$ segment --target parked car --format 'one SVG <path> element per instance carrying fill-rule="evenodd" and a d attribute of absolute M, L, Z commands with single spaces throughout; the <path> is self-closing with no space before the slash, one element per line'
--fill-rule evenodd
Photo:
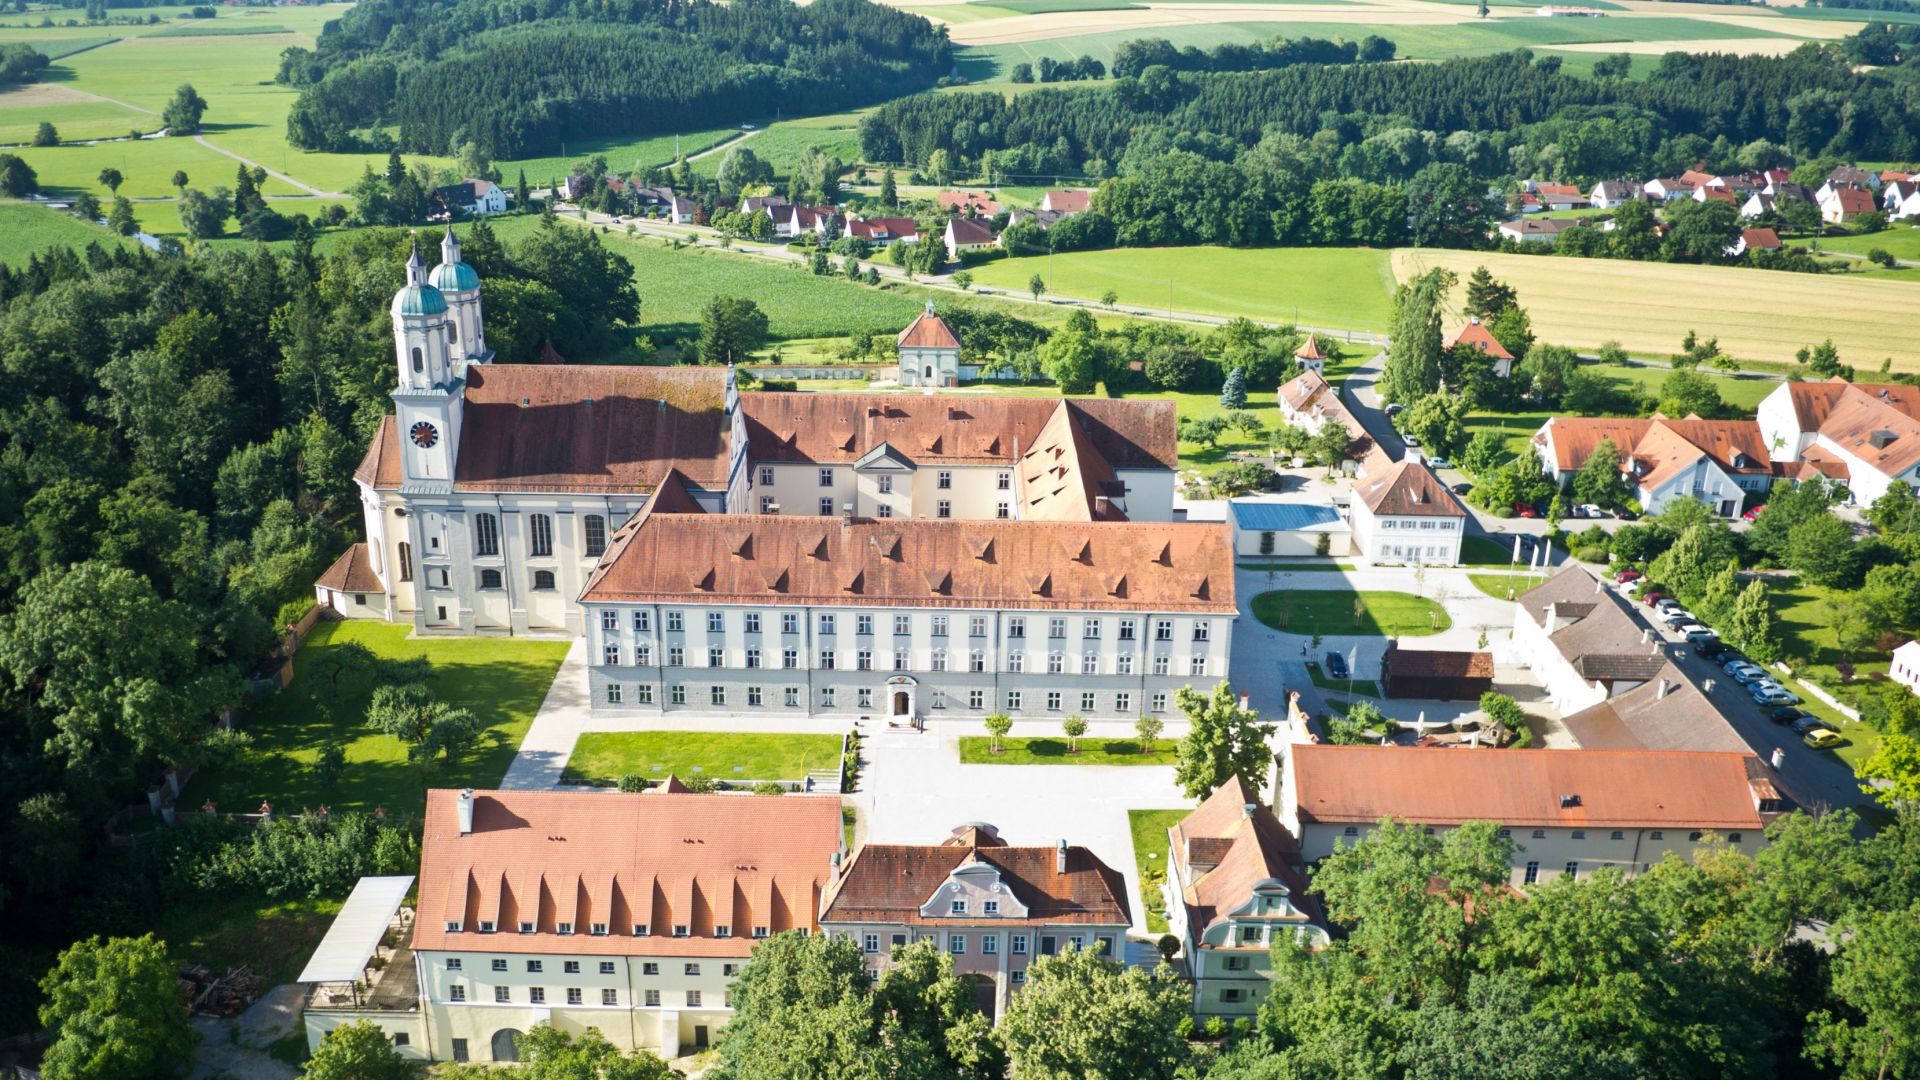
<path fill-rule="evenodd" d="M 1607 516 L 1604 510 L 1596 504 L 1581 504 L 1576 508 L 1581 512 L 1581 516 L 1598 519 Z"/>
<path fill-rule="evenodd" d="M 1801 709 L 1794 707 L 1780 707 L 1770 710 L 1768 716 L 1773 722 L 1781 724 L 1791 724 L 1804 718 L 1811 718 L 1810 714 Z"/>
<path fill-rule="evenodd" d="M 1662 621 L 1671 630 L 1679 631 L 1683 625 L 1697 622 L 1696 616 L 1682 608 L 1674 607 L 1665 610 L 1662 615 Z"/>
<path fill-rule="evenodd" d="M 1625 521 L 1637 521 L 1641 515 L 1637 512 L 1628 508 L 1622 508 L 1616 512 L 1618 518 Z"/>
<path fill-rule="evenodd" d="M 1744 659 L 1729 662 L 1723 665 L 1723 671 L 1741 685 L 1746 685 L 1758 679 L 1766 678 L 1766 670 Z"/>
<path fill-rule="evenodd" d="M 1623 584 L 1630 583 L 1642 579 L 1645 575 L 1641 572 L 1630 568 L 1619 571 L 1615 576 L 1616 581 Z"/>
<path fill-rule="evenodd" d="M 1516 503 L 1513 509 L 1517 516 L 1526 519 L 1535 519 L 1540 516 L 1539 512 L 1530 504 L 1520 503 Z"/>
<path fill-rule="evenodd" d="M 1443 457 L 1433 457 L 1428 460 L 1428 465 L 1434 469 L 1444 469 L 1452 467 L 1452 463 L 1447 459 Z"/>
<path fill-rule="evenodd" d="M 1750 522 L 1756 520 L 1765 511 L 1765 504 L 1759 504 L 1747 509 L 1742 515 L 1743 519 Z"/>
<path fill-rule="evenodd" d="M 1397 416 L 1400 412 L 1404 410 L 1405 406 L 1399 403 L 1391 403 L 1385 406 L 1384 411 L 1385 415 L 1391 418 Z"/>
<path fill-rule="evenodd" d="M 1655 607 L 1657 611 L 1657 606 L 1660 601 L 1666 599 L 1665 594 L 1656 591 L 1646 593 L 1641 599 L 1643 603 L 1650 607 Z"/>
<path fill-rule="evenodd" d="M 1800 700 L 1797 696 L 1790 692 L 1776 686 L 1768 688 L 1755 688 L 1751 692 L 1754 699 L 1758 704 L 1770 706 L 1795 704 Z"/>
<path fill-rule="evenodd" d="M 1698 644 L 1718 640 L 1718 635 L 1715 630 L 1698 624 L 1690 624 L 1680 628 L 1679 631 L 1685 640 Z"/>
<path fill-rule="evenodd" d="M 1663 598 L 1654 604 L 1656 610 L 1663 612 L 1672 609 L 1676 609 L 1682 606 L 1677 599 L 1668 597 L 1661 597 Z"/>
<path fill-rule="evenodd" d="M 1345 679 L 1349 677 L 1350 673 L 1346 658 L 1340 652 L 1329 652 L 1326 656 L 1326 667 L 1330 676 L 1337 679 Z"/>
<path fill-rule="evenodd" d="M 1474 484 L 1466 482 L 1453 484 L 1451 489 L 1455 495 L 1465 496 L 1473 490 Z"/>
<path fill-rule="evenodd" d="M 1791 728 L 1795 734 L 1806 735 L 1817 730 L 1835 730 L 1832 726 L 1819 718 L 1811 715 L 1805 715 L 1791 723 Z"/>
<path fill-rule="evenodd" d="M 1745 660 L 1739 653 L 1716 638 L 1694 642 L 1694 652 L 1711 663 L 1722 664 L 1738 659 Z"/>
<path fill-rule="evenodd" d="M 1421 444 L 1419 440 L 1415 435 L 1408 433 L 1401 433 L 1401 438 L 1405 446 L 1418 448 Z"/>
<path fill-rule="evenodd" d="M 1811 748 L 1824 750 L 1833 749 L 1845 744 L 1846 740 L 1836 733 L 1829 730 L 1822 730 L 1808 733 L 1802 741 Z"/>

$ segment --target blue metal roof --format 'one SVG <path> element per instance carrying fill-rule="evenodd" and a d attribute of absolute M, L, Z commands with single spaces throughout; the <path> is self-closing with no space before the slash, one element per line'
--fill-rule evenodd
<path fill-rule="evenodd" d="M 1258 531 L 1292 531 L 1338 523 L 1341 519 L 1333 506 L 1298 502 L 1262 502 L 1231 500 L 1229 505 L 1236 524 L 1242 529 Z"/>

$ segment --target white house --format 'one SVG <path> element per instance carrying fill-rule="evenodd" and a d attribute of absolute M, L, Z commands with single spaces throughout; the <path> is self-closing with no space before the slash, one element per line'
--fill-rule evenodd
<path fill-rule="evenodd" d="M 934 313 L 933 301 L 928 301 L 924 312 L 896 336 L 896 345 L 899 361 L 898 381 L 905 387 L 957 386 L 963 375 L 960 363 L 961 341 L 946 323 Z"/>
<path fill-rule="evenodd" d="M 1863 188 L 1830 187 L 1823 188 L 1819 203 L 1822 220 L 1833 225 L 1849 224 L 1861 215 L 1876 210 L 1876 205 L 1873 193 Z"/>
<path fill-rule="evenodd" d="M 1614 180 L 1596 182 L 1588 197 L 1589 204 L 1595 208 L 1609 209 L 1617 207 L 1628 201 L 1644 197 L 1644 193 L 1638 185 L 1626 181 Z"/>
<path fill-rule="evenodd" d="M 1368 461 L 1365 472 L 1354 481 L 1351 513 L 1352 551 L 1372 564 L 1433 565 L 1458 565 L 1468 511 L 1425 463 L 1412 460 L 1385 463 L 1380 455 Z"/>
<path fill-rule="evenodd" d="M 1174 692 L 1187 685 L 1206 690 L 1227 677 L 1235 609 L 1233 557 L 1224 524 L 925 520 L 728 515 L 649 511 L 623 530 L 584 592 L 592 708 L 596 713 L 875 717 L 903 725 L 943 719 L 975 721 L 997 711 L 1022 719 L 1123 718 L 1171 714 Z"/>
<path fill-rule="evenodd" d="M 1646 514 L 1656 514 L 1676 498 L 1694 498 L 1706 504 L 1712 512 L 1724 517 L 1738 516 L 1750 500 L 1761 500 L 1772 485 L 1772 467 L 1761 426 L 1754 421 L 1735 420 L 1711 421 L 1698 419 L 1552 417 L 1530 440 L 1547 473 L 1564 488 L 1583 467 L 1601 440 L 1609 440 L 1620 454 L 1621 475 Z"/>
<path fill-rule="evenodd" d="M 458 184 L 437 188 L 434 193 L 435 200 L 449 210 L 465 216 L 487 215 L 505 212 L 508 208 L 508 199 L 504 189 L 489 180 L 469 177 Z"/>
<path fill-rule="evenodd" d="M 1682 179 L 1674 178 L 1657 178 L 1644 183 L 1643 190 L 1648 197 L 1659 202 L 1671 202 L 1692 197 L 1694 185 Z"/>
<path fill-rule="evenodd" d="M 1039 205 L 1039 209 L 1063 215 L 1085 212 L 1090 206 L 1093 192 L 1089 189 L 1072 189 L 1068 190 L 1049 190 L 1044 193 Z"/>
<path fill-rule="evenodd" d="M 1901 180 L 1888 183 L 1882 191 L 1882 205 L 1890 220 L 1901 220 L 1920 217 L 1920 181 Z"/>
<path fill-rule="evenodd" d="M 1837 376 L 1829 381 L 1785 383 L 1767 396 L 1757 409 L 1757 420 L 1774 462 L 1800 463 L 1786 475 L 1796 478 L 1821 475 L 1847 486 L 1855 503 L 1868 506 L 1897 482 L 1920 490 L 1920 389 L 1906 385 L 1849 383 Z"/>
<path fill-rule="evenodd" d="M 955 217 L 948 220 L 944 233 L 944 241 L 950 259 L 958 260 L 965 254 L 991 250 L 997 245 L 998 239 L 989 221 L 971 217 Z"/>
<path fill-rule="evenodd" d="M 1920 693 L 1920 642 L 1911 640 L 1893 650 L 1889 671 L 1889 678 L 1907 687 L 1915 693 Z"/>

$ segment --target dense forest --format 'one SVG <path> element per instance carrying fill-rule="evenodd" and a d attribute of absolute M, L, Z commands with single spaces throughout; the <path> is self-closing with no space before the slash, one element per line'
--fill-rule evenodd
<path fill-rule="evenodd" d="M 21 271 L 0 271 L 0 667 L 0 912 L 34 914 L 0 920 L 0 1030 L 19 1031 L 31 1021 L 23 1008 L 51 950 L 92 932 L 139 933 L 156 909 L 118 860 L 98 850 L 106 815 L 138 799 L 168 765 L 213 761 L 236 747 L 214 727 L 222 708 L 243 704 L 246 678 L 266 659 L 286 604 L 310 603 L 312 579 L 342 550 L 360 512 L 351 474 L 382 414 L 394 379 L 389 304 L 402 279 L 408 234 L 391 228 L 347 234 L 321 257 L 302 234 L 290 250 L 224 250 L 185 260 L 117 249 L 55 250 Z M 631 268 L 587 231 L 553 224 L 507 247 L 476 225 L 464 255 L 486 278 L 489 342 L 525 360 L 549 337 L 585 351 L 613 334 L 613 321 L 638 318 Z"/>
<path fill-rule="evenodd" d="M 783 0 L 616 0 L 586 8 L 556 2 L 380 0 L 359 5 L 325 27 L 313 50 L 286 49 L 278 79 L 303 90 L 288 118 L 288 137 L 295 146 L 312 149 L 387 148 L 386 126 L 396 125 L 401 149 L 448 154 L 471 142 L 487 157 L 507 158 L 554 150 L 564 139 L 676 129 L 694 115 L 719 124 L 759 115 L 776 102 L 790 114 L 830 112 L 927 89 L 952 66 L 946 35 L 922 18 L 864 0 L 825 0 L 802 7 Z"/>

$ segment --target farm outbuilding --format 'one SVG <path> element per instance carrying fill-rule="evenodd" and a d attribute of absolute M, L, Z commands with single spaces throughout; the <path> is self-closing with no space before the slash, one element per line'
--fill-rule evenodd
<path fill-rule="evenodd" d="M 1389 647 L 1382 661 L 1382 687 L 1387 698 L 1437 700 L 1476 700 L 1493 687 L 1494 666 L 1491 653 L 1467 651 L 1403 650 L 1396 644 Z"/>
<path fill-rule="evenodd" d="M 1236 557 L 1309 557 L 1317 555 L 1341 558 L 1350 554 L 1350 528 L 1335 507 L 1323 503 L 1267 498 L 1245 498 L 1229 500 L 1229 518 Z M 1320 550 L 1323 536 L 1327 549 Z"/>

